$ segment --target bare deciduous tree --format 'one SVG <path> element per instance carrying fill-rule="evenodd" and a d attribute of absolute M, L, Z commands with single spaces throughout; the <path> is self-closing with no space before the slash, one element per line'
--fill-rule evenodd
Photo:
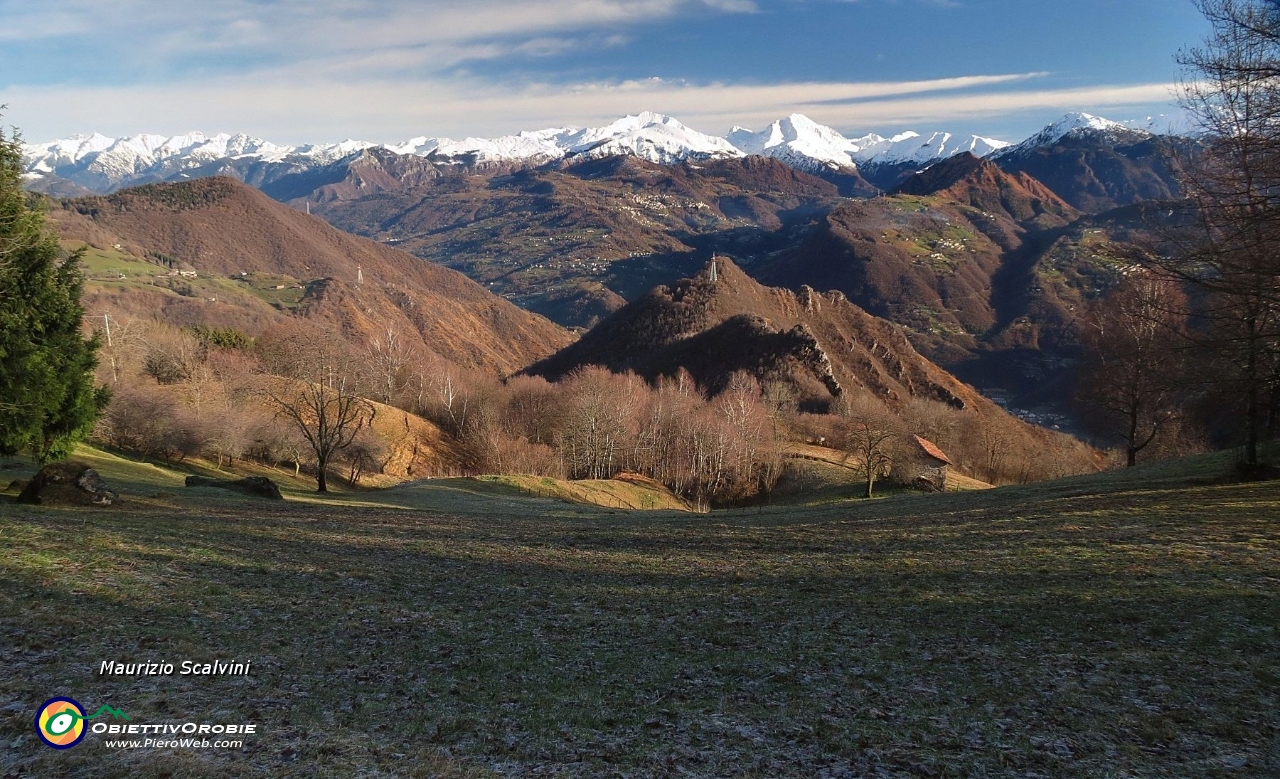
<path fill-rule="evenodd" d="M 571 477 L 583 479 L 606 479 L 618 472 L 637 409 L 637 395 L 643 384 L 636 376 L 618 376 L 598 366 L 588 366 L 574 372 L 563 382 L 566 401 L 566 411 L 558 442 Z"/>
<path fill-rule="evenodd" d="M 517 376 L 507 381 L 508 395 L 507 423 L 512 434 L 523 437 L 531 443 L 549 445 L 553 443 L 560 415 L 559 390 L 541 377 Z"/>
<path fill-rule="evenodd" d="M 864 477 L 866 486 L 865 497 L 872 498 L 876 479 L 889 473 L 898 455 L 902 434 L 899 420 L 880 403 L 865 394 L 841 402 L 840 413 L 840 444 L 855 467 Z"/>
<path fill-rule="evenodd" d="M 266 396 L 279 412 L 291 421 L 313 451 L 316 463 L 317 492 L 327 492 L 327 469 L 337 453 L 350 446 L 362 427 L 371 421 L 374 412 L 369 402 L 361 396 L 358 379 L 351 370 L 352 359 L 339 348 L 340 339 L 317 328 L 296 324 L 279 328 L 262 336 L 257 343 L 264 366 L 281 378 L 270 383 Z"/>
<path fill-rule="evenodd" d="M 1181 54 L 1180 60 L 1189 73 L 1182 89 L 1181 104 L 1201 132 L 1201 150 L 1188 163 L 1182 184 L 1187 195 L 1188 221 L 1194 225 L 1176 253 L 1152 261 L 1160 270 L 1197 287 L 1202 294 L 1195 313 L 1209 322 L 1208 341 L 1219 362 L 1213 383 L 1240 398 L 1245 464 L 1257 467 L 1265 393 L 1275 390 L 1269 365 L 1280 348 L 1280 6 L 1270 0 L 1196 0 L 1212 27 L 1203 46 Z"/>
<path fill-rule="evenodd" d="M 1184 411 L 1181 393 L 1184 377 L 1186 299 L 1173 281 L 1145 272 L 1132 275 L 1094 305 L 1085 317 L 1082 335 L 1088 361 L 1080 388 L 1080 397 L 1115 422 L 1114 428 L 1125 443 L 1127 466 L 1136 466 L 1138 455 L 1165 432 L 1171 430 Z"/>
<path fill-rule="evenodd" d="M 361 427 L 350 444 L 340 454 L 348 469 L 347 480 L 352 487 L 356 487 L 365 473 L 380 470 L 384 460 L 387 456 L 387 447 L 369 427 Z"/>
<path fill-rule="evenodd" d="M 474 384 L 481 383 L 477 378 L 453 365 L 441 361 L 424 370 L 415 373 L 411 381 L 415 386 L 417 396 L 414 405 L 415 413 L 433 421 L 452 435 L 460 438 L 467 430 L 472 404 L 472 389 Z"/>
<path fill-rule="evenodd" d="M 391 405 L 409 386 L 412 380 L 412 367 L 415 360 L 414 351 L 407 341 L 398 334 L 394 328 L 388 327 L 383 333 L 369 342 L 365 357 L 375 398 L 384 404 Z"/>
<path fill-rule="evenodd" d="M 162 385 L 178 384 L 190 381 L 193 373 L 203 360 L 205 350 L 201 343 L 189 332 L 167 329 L 154 329 L 146 343 L 146 350 L 143 365 L 145 372 Z"/>
<path fill-rule="evenodd" d="M 777 441 L 775 427 L 758 381 L 748 373 L 738 371 L 730 379 L 728 386 L 717 399 L 720 412 L 731 433 L 727 480 L 729 498 L 747 498 L 771 490 L 781 473 L 781 452 Z"/>

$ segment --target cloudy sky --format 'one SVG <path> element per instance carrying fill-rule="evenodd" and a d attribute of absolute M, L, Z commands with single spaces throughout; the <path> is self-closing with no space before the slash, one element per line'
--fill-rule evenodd
<path fill-rule="evenodd" d="M 667 113 L 704 132 L 723 135 L 735 124 L 755 128 L 795 111 L 850 134 L 941 129 L 1017 140 L 1068 111 L 1082 110 L 1121 120 L 1175 111 L 1170 92 L 1180 75 L 1175 53 L 1200 41 L 1207 28 L 1189 0 L 409 0 L 205 0 L 199 3 L 146 0 L 0 0 L 0 104 L 7 104 L 4 119 L 32 142 L 95 131 L 114 136 L 138 133 L 245 132 L 283 143 L 324 142 L 351 138 L 390 143 L 416 136 L 485 137 L 544 127 L 597 125 L 642 109 Z"/>

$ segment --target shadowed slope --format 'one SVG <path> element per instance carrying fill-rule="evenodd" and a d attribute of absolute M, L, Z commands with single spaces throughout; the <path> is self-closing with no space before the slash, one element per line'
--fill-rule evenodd
<path fill-rule="evenodd" d="M 994 408 L 989 402 L 917 353 L 895 325 L 867 314 L 839 293 L 820 294 L 808 288 L 798 293 L 760 285 L 726 258 L 717 258 L 694 278 L 656 289 L 612 315 L 570 346 L 528 368 L 529 373 L 556 379 L 583 365 L 598 364 L 617 372 L 633 371 L 651 380 L 683 368 L 713 394 L 723 388 L 732 372 L 745 369 L 763 380 L 780 379 L 792 384 L 812 403 L 820 406 L 858 386 L 892 403 L 915 397 L 933 398 L 958 408 Z"/>
<path fill-rule="evenodd" d="M 912 346 L 898 326 L 864 312 L 838 292 L 820 294 L 807 287 L 798 292 L 762 286 L 725 258 L 714 259 L 696 277 L 656 289 L 610 316 L 567 348 L 529 367 L 525 372 L 555 380 L 585 365 L 600 365 L 618 373 L 632 371 L 650 381 L 685 370 L 712 396 L 725 388 L 734 372 L 745 371 L 765 384 L 779 382 L 788 386 L 802 409 L 820 412 L 834 409 L 839 398 L 870 394 L 897 412 L 912 398 L 933 400 L 964 412 L 1002 450 L 1057 454 L 1067 471 L 1094 468 L 1091 455 L 1074 439 L 1023 423 L 921 355 Z"/>
<path fill-rule="evenodd" d="M 962 205 L 1005 215 L 1022 225 L 1044 228 L 1061 226 L 1076 215 L 1075 210 L 1045 185 L 1026 173 L 1007 174 L 991 161 L 966 152 L 938 163 L 904 181 L 894 193 L 924 196 L 935 195 Z"/>
<path fill-rule="evenodd" d="M 1177 178 L 1183 173 L 1184 159 L 1194 152 L 1194 141 L 1168 136 L 1153 136 L 1143 133 L 1072 133 L 1047 146 L 1014 147 L 993 159 L 1006 172 L 1028 174 L 1042 182 L 1075 208 L 1092 214 L 1143 201 L 1178 199 L 1182 192 Z"/>

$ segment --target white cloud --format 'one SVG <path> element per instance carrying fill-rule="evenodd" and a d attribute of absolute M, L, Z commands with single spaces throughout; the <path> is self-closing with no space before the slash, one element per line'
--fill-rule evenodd
<path fill-rule="evenodd" d="M 723 11 L 741 13 L 753 13 L 760 10 L 754 0 L 702 0 L 705 5 L 712 8 Z"/>
<path fill-rule="evenodd" d="M 424 72 L 441 72 L 470 62 L 507 57 L 550 57 L 581 48 L 606 49 L 628 40 L 628 32 L 637 26 L 690 14 L 752 13 L 758 10 L 753 0 L 369 0 L 224 0 L 201 3 L 171 3 L 152 0 L 50 0 L 23 6 L 13 0 L 0 0 L 0 39 L 44 45 L 51 54 L 48 63 L 0 71 L 0 84 L 12 87 L 49 78 L 63 60 L 55 53 L 64 46 L 86 51 L 115 66 L 110 71 L 121 80 L 174 80 L 175 74 L 195 71 L 229 77 L 240 74 L 271 76 L 273 71 L 326 76 L 346 80 L 375 73 L 382 76 L 420 76 Z M 66 80 L 89 84 L 101 79 L 96 71 L 69 71 Z"/>
<path fill-rule="evenodd" d="M 379 142 L 397 141 L 417 135 L 492 136 L 553 126 L 602 124 L 628 113 L 649 109 L 670 114 L 701 131 L 720 134 L 735 124 L 758 127 L 796 110 L 818 121 L 848 130 L 871 130 L 911 125 L 921 129 L 954 127 L 958 122 L 1040 111 L 1103 110 L 1170 102 L 1173 84 L 1153 84 L 1052 89 L 1016 88 L 1039 74 L 1005 74 L 924 81 L 860 83 L 824 82 L 753 85 L 711 83 L 691 84 L 652 79 L 611 84 L 545 85 L 509 89 L 477 80 L 367 80 L 356 83 L 334 83 L 319 79 L 222 79 L 217 82 L 99 88 L 16 88 L 0 93 L 0 102 L 11 106 L 6 121 L 25 129 L 28 140 L 46 140 L 69 130 L 111 134 L 242 131 L 287 143 L 329 141 L 353 137 Z"/>
<path fill-rule="evenodd" d="M 0 41 L 22 41 L 89 34 L 93 30 L 88 21 L 82 17 L 65 11 L 50 10 L 39 7 L 35 9 L 23 9 L 16 12 L 8 12 L 5 6 L 0 6 Z"/>
<path fill-rule="evenodd" d="M 757 11 L 753 0 L 437 0 L 428 3 L 411 0 L 372 2 L 365 0 L 275 0 L 271 2 L 231 0 L 209 3 L 168 3 L 151 0 L 115 0 L 108 2 L 77 0 L 44 0 L 34 8 L 19 8 L 17 2 L 0 2 L 0 19 L 6 38 L 31 40 L 81 34 L 107 35 L 156 42 L 169 51 L 272 47 L 288 55 L 305 56 L 319 46 L 327 52 L 477 40 L 606 28 L 666 18 L 701 7 L 736 13 Z"/>
<path fill-rule="evenodd" d="M 36 86 L 23 81 L 59 78 L 38 66 L 0 73 L 0 103 L 11 106 L 5 120 L 23 128 L 34 141 L 93 129 L 115 135 L 140 132 L 247 131 L 282 142 L 325 141 L 351 136 L 390 142 L 417 135 L 495 135 L 548 126 L 599 124 L 642 109 L 666 112 L 706 132 L 722 133 L 735 123 L 757 127 L 795 110 L 842 129 L 861 130 L 906 126 L 953 126 L 957 121 L 1054 109 L 1092 109 L 1169 102 L 1166 84 L 1058 89 L 1029 88 L 1044 73 L 1016 73 L 891 82 L 829 80 L 798 83 L 687 82 L 651 79 L 615 83 L 533 84 L 515 71 L 506 83 L 450 73 L 477 61 L 513 57 L 551 57 L 580 49 L 603 49 L 629 43 L 645 23 L 688 15 L 759 12 L 756 0 L 231 0 L 176 4 L 157 0 L 0 0 L 0 41 L 44 41 L 50 50 L 74 47 L 79 39 L 100 61 L 121 60 L 121 82 L 100 86 L 83 81 L 84 71 L 67 74 L 62 85 Z M 125 83 L 132 74 L 148 74 L 151 83 Z"/>

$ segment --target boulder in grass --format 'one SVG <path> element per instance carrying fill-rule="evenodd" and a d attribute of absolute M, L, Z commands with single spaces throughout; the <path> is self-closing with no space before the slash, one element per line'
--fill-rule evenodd
<path fill-rule="evenodd" d="M 267 477 L 257 476 L 246 477 L 238 480 L 228 480 L 218 479 L 196 475 L 186 477 L 185 483 L 186 487 L 210 487 L 234 491 L 251 496 L 283 501 L 283 497 L 277 485 Z"/>
<path fill-rule="evenodd" d="M 110 489 L 95 470 L 83 462 L 67 461 L 47 465 L 28 483 L 24 486 L 17 498 L 17 502 L 40 505 L 69 505 L 110 506 L 118 500 L 118 494 Z"/>
<path fill-rule="evenodd" d="M 30 480 L 22 479 L 16 479 L 11 481 L 4 492 L 17 494 L 21 492 L 28 484 Z"/>

